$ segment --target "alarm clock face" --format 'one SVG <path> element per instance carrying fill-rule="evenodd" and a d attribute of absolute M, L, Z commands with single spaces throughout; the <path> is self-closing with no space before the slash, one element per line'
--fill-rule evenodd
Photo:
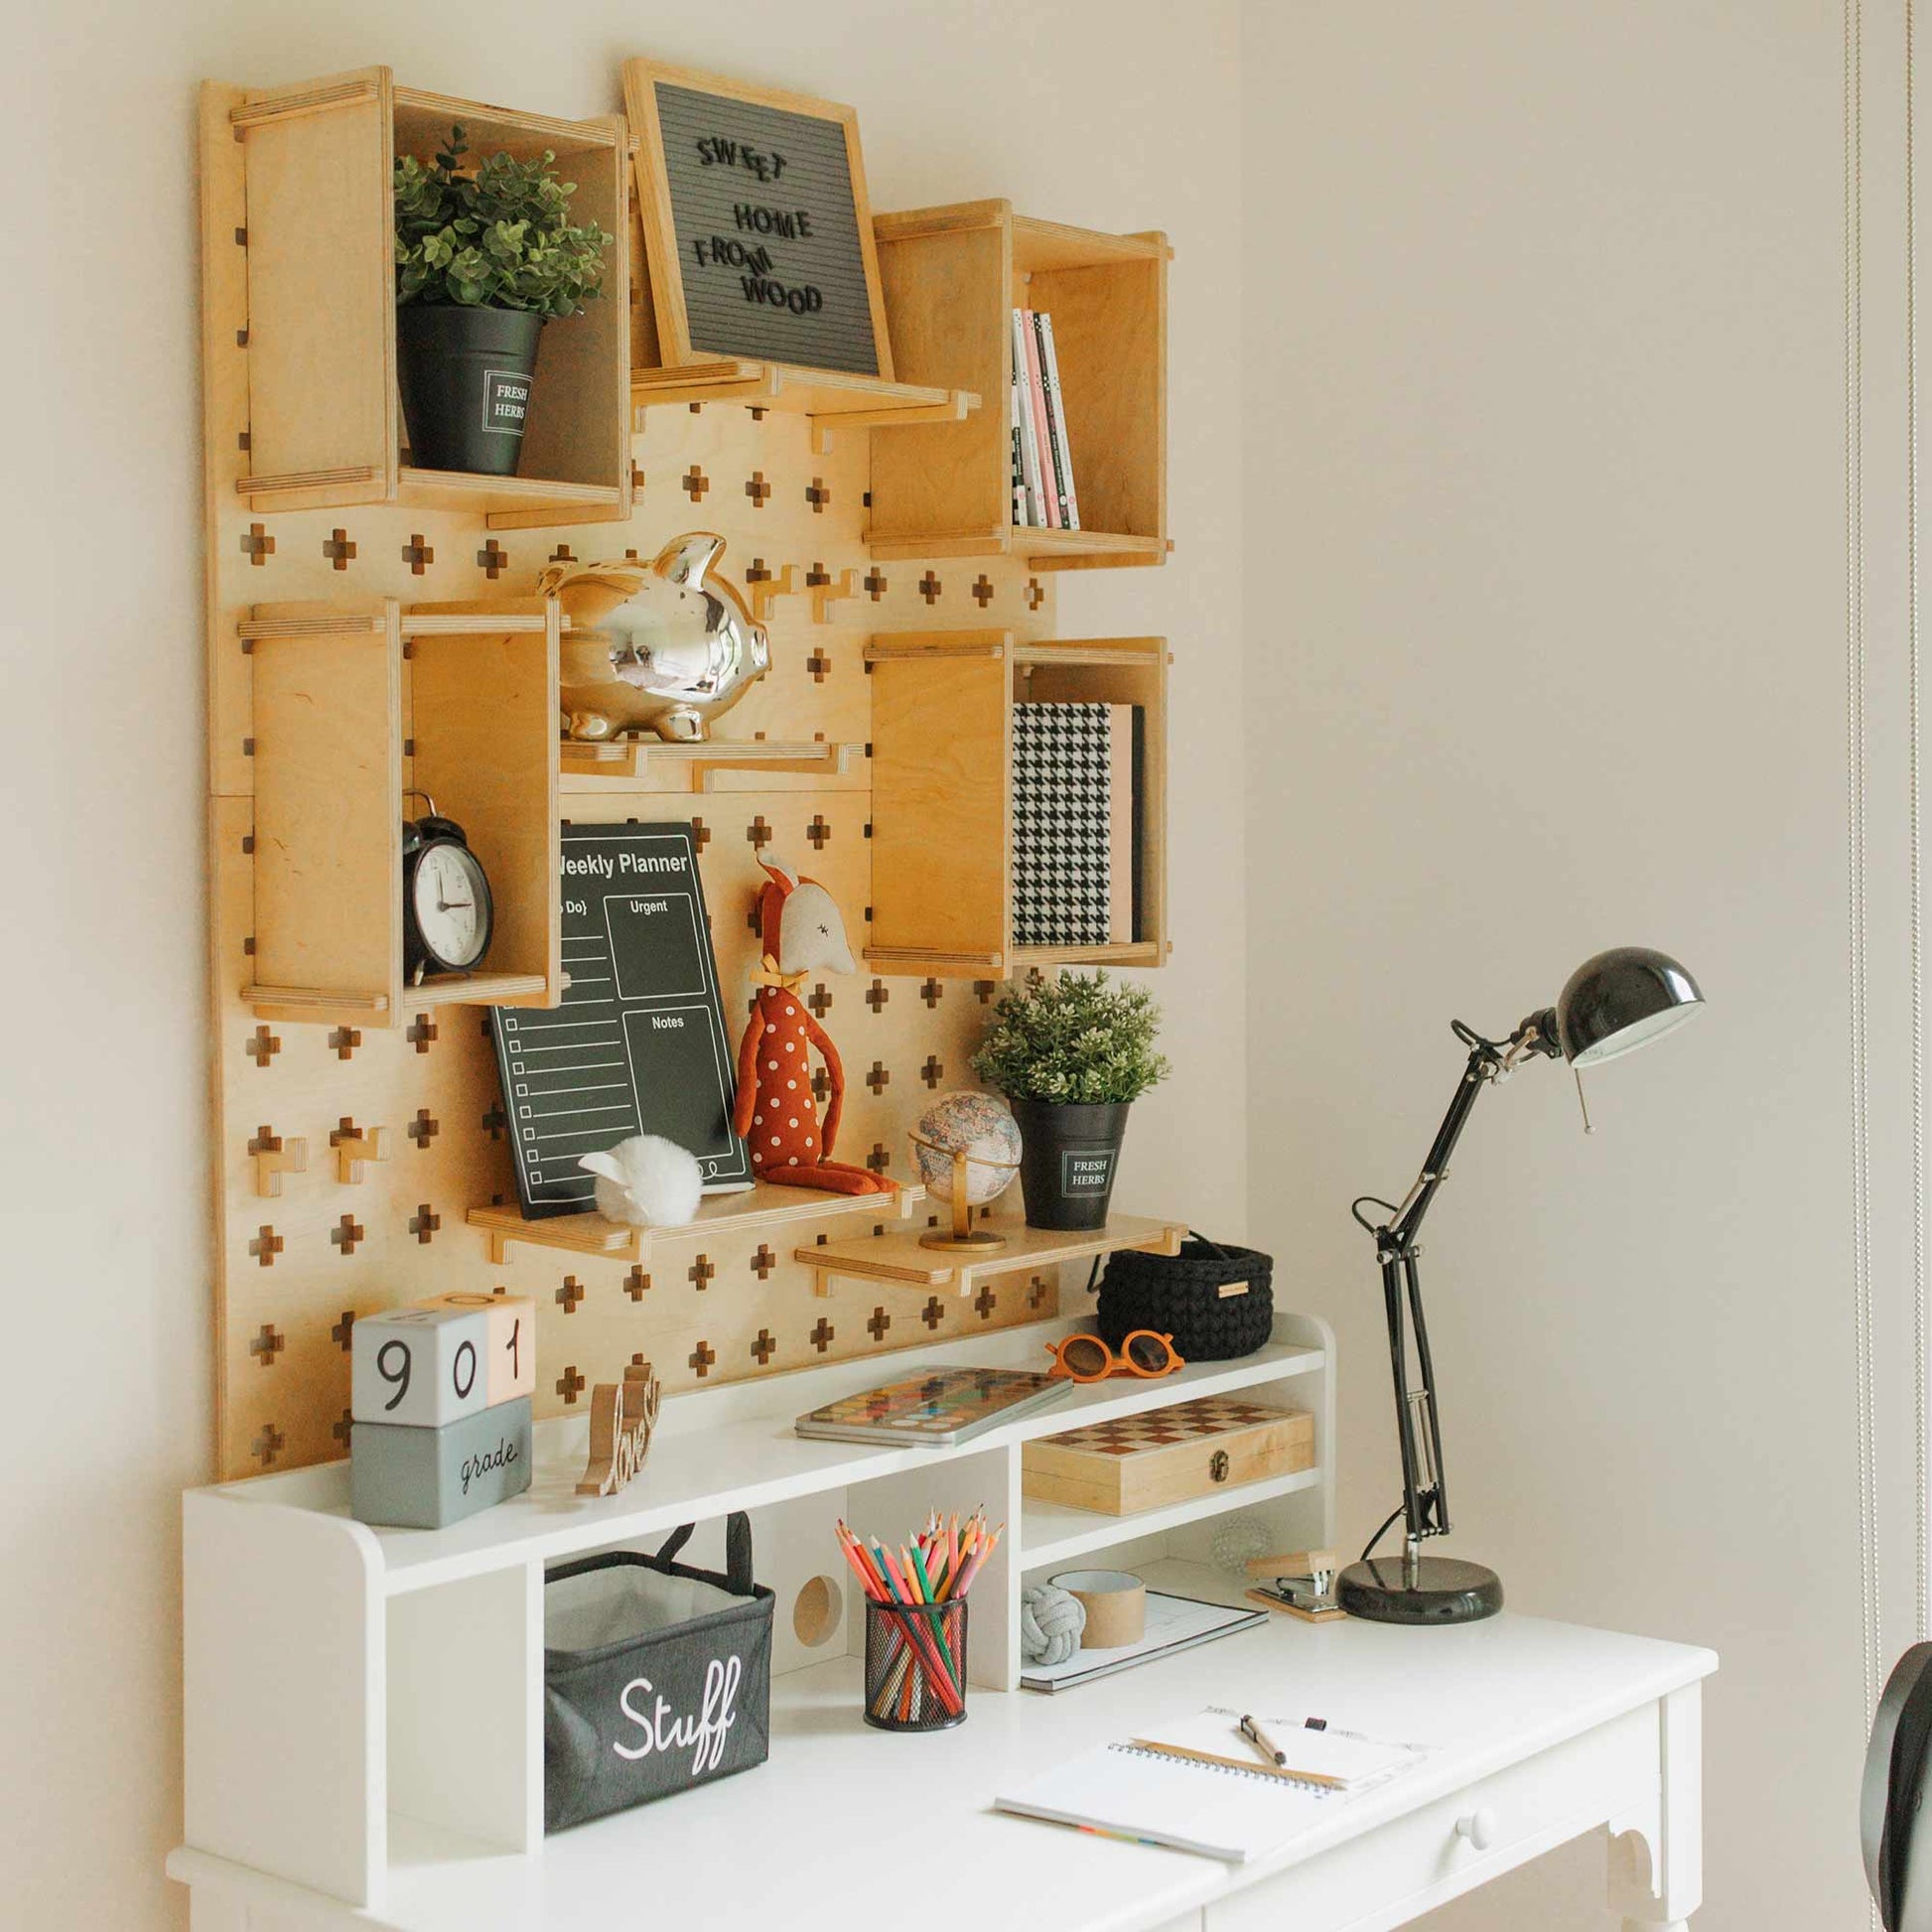
<path fill-rule="evenodd" d="M 412 878 L 413 909 L 420 938 L 434 965 L 445 971 L 467 971 L 481 959 L 488 943 L 491 919 L 490 894 L 481 864 L 466 846 L 439 841 L 425 847 Z"/>

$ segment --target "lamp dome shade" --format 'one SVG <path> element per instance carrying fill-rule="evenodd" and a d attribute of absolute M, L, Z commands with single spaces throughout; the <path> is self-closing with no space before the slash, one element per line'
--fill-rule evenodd
<path fill-rule="evenodd" d="M 1558 1036 L 1565 1058 L 1575 1066 L 1596 1065 L 1650 1042 L 1689 1020 L 1704 1002 L 1701 990 L 1685 968 L 1666 954 L 1643 947 L 1617 947 L 1592 956 L 1575 971 L 1563 988 L 1556 1006 Z"/>

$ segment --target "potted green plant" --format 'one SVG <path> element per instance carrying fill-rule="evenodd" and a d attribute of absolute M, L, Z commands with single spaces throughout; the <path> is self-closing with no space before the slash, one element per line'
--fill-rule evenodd
<path fill-rule="evenodd" d="M 1169 1064 L 1155 1048 L 1160 1014 L 1149 992 L 1096 971 L 1092 976 L 1037 977 L 1003 994 L 971 1063 L 977 1076 L 1005 1093 L 1023 1135 L 1021 1175 L 1028 1225 L 1052 1229 L 1090 1229 L 1104 1226 L 1130 1103 L 1167 1076 Z"/>
<path fill-rule="evenodd" d="M 394 245 L 399 384 L 413 465 L 422 469 L 514 476 L 530 403 L 540 333 L 547 320 L 575 315 L 602 291 L 606 250 L 616 238 L 595 223 L 574 226 L 568 216 L 575 185 L 557 180 L 552 151 L 524 162 L 502 152 L 467 168 L 465 130 L 460 123 L 430 164 L 408 155 L 397 158 L 394 175 Z"/>

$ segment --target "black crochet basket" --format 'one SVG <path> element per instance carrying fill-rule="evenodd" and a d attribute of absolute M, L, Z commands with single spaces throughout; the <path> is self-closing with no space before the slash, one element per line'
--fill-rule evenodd
<path fill-rule="evenodd" d="M 1129 1332 L 1142 1327 L 1173 1335 L 1174 1347 L 1184 1362 L 1232 1359 L 1252 1353 L 1270 1340 L 1273 1312 L 1271 1256 L 1253 1250 L 1216 1244 L 1191 1231 L 1179 1254 L 1172 1257 L 1138 1251 L 1119 1251 L 1110 1257 L 1099 1288 L 1097 1329 L 1109 1346 L 1118 1349 Z"/>

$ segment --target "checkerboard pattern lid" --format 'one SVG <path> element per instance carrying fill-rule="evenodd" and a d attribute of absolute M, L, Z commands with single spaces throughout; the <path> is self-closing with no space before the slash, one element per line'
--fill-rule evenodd
<path fill-rule="evenodd" d="M 1281 1421 L 1288 1412 L 1235 1398 L 1209 1397 L 1185 1404 L 1097 1424 L 1048 1439 L 1054 1448 L 1112 1455 L 1136 1454 Z"/>
<path fill-rule="evenodd" d="M 1098 703 L 1020 703 L 1013 708 L 1013 927 L 1015 944 L 1048 946 L 1103 944 L 1110 938 L 1110 724 L 1107 705 Z"/>

